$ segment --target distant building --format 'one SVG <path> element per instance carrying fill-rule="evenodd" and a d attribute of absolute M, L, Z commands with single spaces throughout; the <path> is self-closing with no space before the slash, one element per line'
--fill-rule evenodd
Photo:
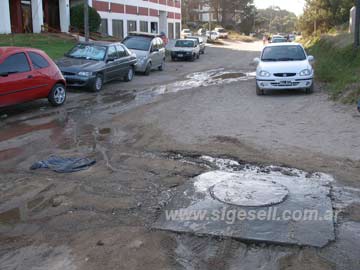
<path fill-rule="evenodd" d="M 103 35 L 113 35 L 122 38 L 126 36 L 129 31 L 136 31 L 158 33 L 163 32 L 167 34 L 169 38 L 175 38 L 180 37 L 181 27 L 181 0 L 134 0 L 130 1 L 126 0 L 88 0 L 90 6 L 94 7 L 99 13 L 102 19 L 101 26 L 99 30 Z M 81 0 L 0 0 L 0 10 L 2 10 L 3 19 L 0 25 L 0 33 L 24 33 L 28 32 L 39 33 L 44 30 L 55 31 L 68 32 L 70 25 L 70 7 L 84 2 Z"/>

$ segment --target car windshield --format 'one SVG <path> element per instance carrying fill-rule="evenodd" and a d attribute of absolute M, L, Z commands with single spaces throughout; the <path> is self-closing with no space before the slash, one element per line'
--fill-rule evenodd
<path fill-rule="evenodd" d="M 194 47 L 194 41 L 188 40 L 178 40 L 177 42 L 176 40 L 175 47 Z"/>
<path fill-rule="evenodd" d="M 218 32 L 221 33 L 225 33 L 227 31 L 224 29 L 218 29 Z"/>
<path fill-rule="evenodd" d="M 152 38 L 139 36 L 133 36 L 131 37 L 127 37 L 122 43 L 129 49 L 143 51 L 147 51 L 150 49 Z"/>
<path fill-rule="evenodd" d="M 73 58 L 82 59 L 93 60 L 100 61 L 104 60 L 106 52 L 106 47 L 104 46 L 93 45 L 85 44 L 78 44 L 67 53 L 66 56 Z"/>
<path fill-rule="evenodd" d="M 266 47 L 263 51 L 261 60 L 270 62 L 273 61 L 301 61 L 306 59 L 306 56 L 304 50 L 301 46 L 297 45 L 293 45 L 295 46 L 272 46 Z"/>
<path fill-rule="evenodd" d="M 191 31 L 189 30 L 183 30 L 184 33 L 191 33 Z"/>

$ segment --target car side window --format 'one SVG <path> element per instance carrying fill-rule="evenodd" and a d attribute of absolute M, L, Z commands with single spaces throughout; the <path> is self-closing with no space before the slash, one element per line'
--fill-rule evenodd
<path fill-rule="evenodd" d="M 0 63 L 0 73 L 18 73 L 29 72 L 31 69 L 27 58 L 25 54 L 26 53 L 17 53 L 7 57 L 1 65 Z"/>
<path fill-rule="evenodd" d="M 33 52 L 30 52 L 28 53 L 34 68 L 36 69 L 40 69 L 44 68 L 49 67 L 49 63 L 48 62 L 44 57 L 37 53 Z"/>
<path fill-rule="evenodd" d="M 113 59 L 118 59 L 119 57 L 115 46 L 110 46 L 108 49 L 108 58 Z"/>
<path fill-rule="evenodd" d="M 164 48 L 164 44 L 162 39 L 161 38 L 157 38 L 158 42 L 158 48 L 160 49 Z"/>
<path fill-rule="evenodd" d="M 157 38 L 153 39 L 151 45 L 152 43 L 152 50 L 158 49 L 157 39 L 155 39 Z"/>
<path fill-rule="evenodd" d="M 120 58 L 128 56 L 128 54 L 124 47 L 121 45 L 116 45 L 116 48 L 118 52 Z"/>

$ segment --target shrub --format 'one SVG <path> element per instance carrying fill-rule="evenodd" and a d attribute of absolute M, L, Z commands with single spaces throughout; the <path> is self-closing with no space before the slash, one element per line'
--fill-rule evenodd
<path fill-rule="evenodd" d="M 84 5 L 80 4 L 75 6 L 71 8 L 70 13 L 71 14 L 70 19 L 71 26 L 82 32 L 84 32 Z M 89 10 L 89 30 L 90 32 L 94 32 L 98 31 L 101 22 L 101 18 L 99 14 L 94 8 L 88 6 Z"/>

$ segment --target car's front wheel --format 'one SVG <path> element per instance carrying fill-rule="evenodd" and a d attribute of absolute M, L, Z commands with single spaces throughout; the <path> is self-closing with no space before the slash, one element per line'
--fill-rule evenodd
<path fill-rule="evenodd" d="M 64 85 L 62 84 L 56 84 L 52 89 L 49 94 L 48 99 L 52 106 L 60 106 L 64 104 L 66 100 L 66 89 Z"/>
<path fill-rule="evenodd" d="M 101 74 L 97 74 L 94 82 L 92 86 L 92 90 L 95 92 L 97 92 L 101 91 L 101 90 L 103 86 L 103 76 Z"/>
<path fill-rule="evenodd" d="M 165 67 L 165 59 L 163 59 L 161 64 L 158 68 L 159 71 L 163 71 Z"/>
<path fill-rule="evenodd" d="M 263 89 L 262 89 L 256 84 L 256 93 L 258 96 L 266 94 L 265 93 Z"/>
<path fill-rule="evenodd" d="M 305 92 L 306 90 L 306 94 L 310 94 L 314 92 L 314 84 L 312 84 L 311 87 L 307 88 L 306 88 Z"/>
<path fill-rule="evenodd" d="M 147 65 L 145 70 L 144 75 L 149 76 L 151 72 L 152 66 L 151 62 L 150 64 L 149 62 L 148 65 Z"/>
<path fill-rule="evenodd" d="M 124 81 L 129 82 L 133 80 L 134 74 L 134 67 L 131 66 L 128 71 L 127 75 L 125 75 L 124 80 Z"/>

